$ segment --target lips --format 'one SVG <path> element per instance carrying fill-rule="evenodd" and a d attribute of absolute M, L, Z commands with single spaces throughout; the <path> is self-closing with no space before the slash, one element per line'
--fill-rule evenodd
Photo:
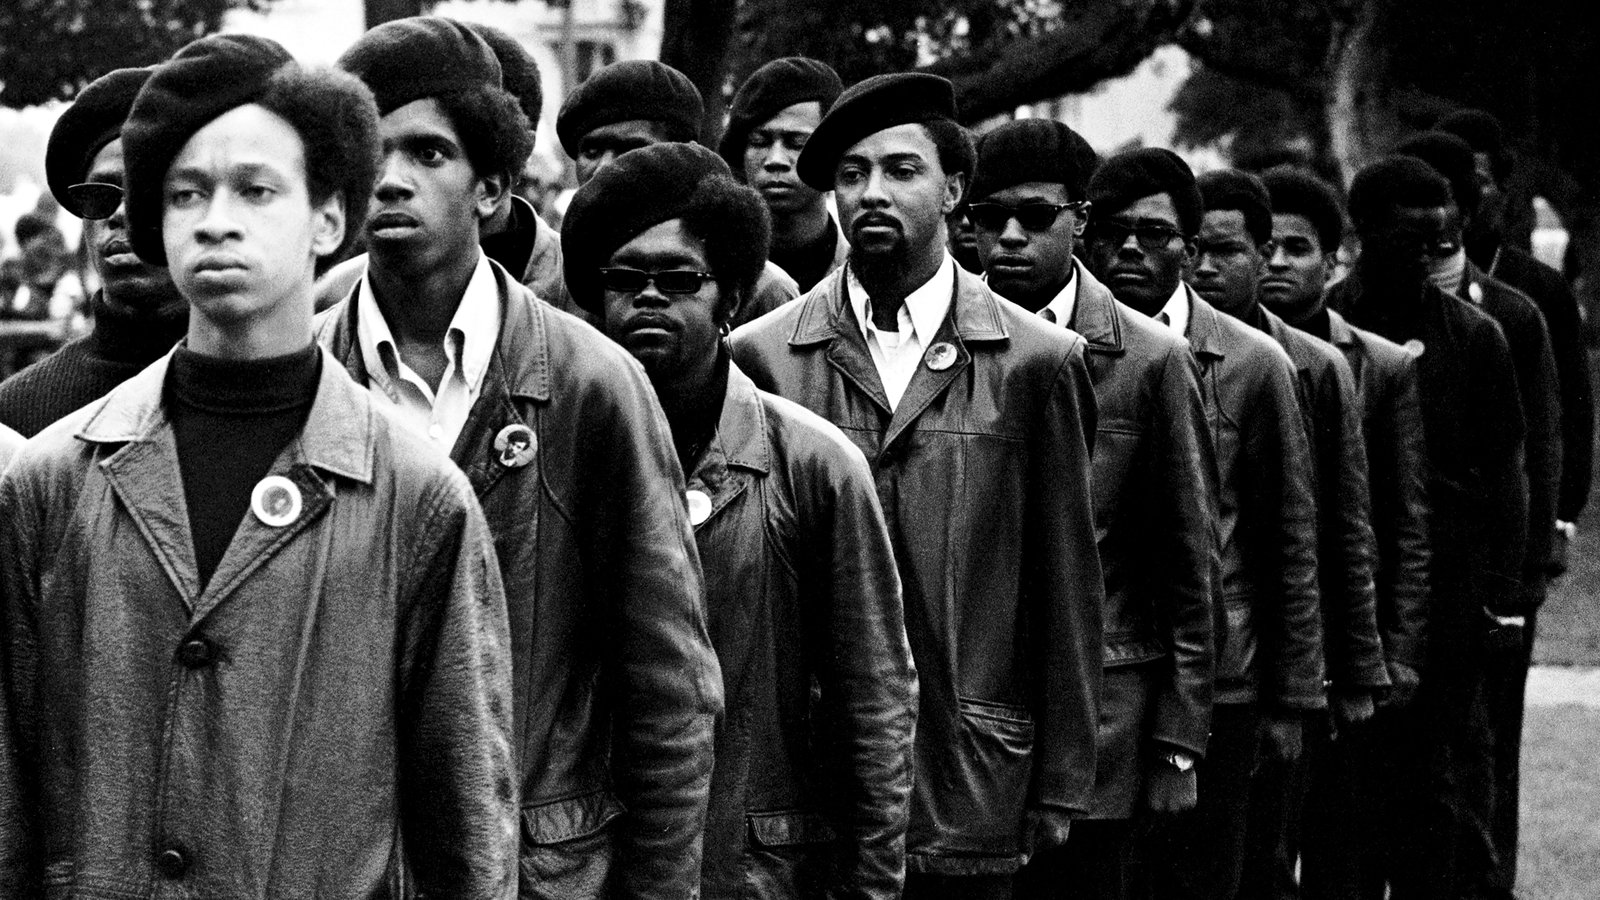
<path fill-rule="evenodd" d="M 1032 260 L 1026 257 L 1002 254 L 993 257 L 985 263 L 986 269 L 1013 269 L 1018 270 L 1032 268 L 1034 264 Z"/>
<path fill-rule="evenodd" d="M 1152 280 L 1149 274 L 1141 270 L 1121 269 L 1112 268 L 1107 274 L 1104 280 L 1114 284 L 1142 284 L 1147 283 Z"/>
<path fill-rule="evenodd" d="M 624 330 L 631 334 L 647 332 L 672 332 L 678 329 L 678 323 L 669 317 L 651 313 L 642 313 L 631 317 L 624 323 Z"/>
<path fill-rule="evenodd" d="M 1261 290 L 1275 289 L 1282 290 L 1292 290 L 1296 288 L 1296 283 L 1287 279 L 1275 278 L 1268 278 L 1260 281 L 1259 286 Z"/>
<path fill-rule="evenodd" d="M 878 214 L 867 214 L 856 219 L 852 224 L 852 233 L 859 234 L 865 232 L 890 232 L 897 233 L 902 229 L 899 221 L 891 217 Z"/>
<path fill-rule="evenodd" d="M 128 240 L 119 237 L 111 239 L 101 246 L 100 255 L 103 261 L 109 266 L 115 268 L 121 268 L 141 265 L 141 262 L 134 252 Z"/>
<path fill-rule="evenodd" d="M 420 221 L 415 217 L 407 213 L 393 210 L 378 212 L 370 217 L 366 228 L 370 234 L 379 235 L 383 232 L 393 232 L 414 230 L 420 225 Z"/>

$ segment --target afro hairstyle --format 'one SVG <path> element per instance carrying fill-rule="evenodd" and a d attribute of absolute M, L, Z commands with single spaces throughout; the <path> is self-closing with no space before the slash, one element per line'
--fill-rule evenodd
<path fill-rule="evenodd" d="M 1246 229 L 1258 246 L 1271 240 L 1273 207 L 1267 189 L 1258 176 L 1235 169 L 1223 169 L 1205 173 L 1196 179 L 1196 185 L 1200 192 L 1205 212 L 1228 210 L 1236 210 L 1243 214 Z"/>
<path fill-rule="evenodd" d="M 1465 141 L 1477 153 L 1484 153 L 1490 158 L 1492 174 L 1497 181 L 1503 182 L 1510 176 L 1513 160 L 1504 140 L 1503 129 L 1499 119 L 1487 112 L 1477 109 L 1463 109 L 1446 116 L 1435 125 L 1437 130 L 1453 134 Z"/>
<path fill-rule="evenodd" d="M 1420 159 L 1431 167 L 1448 181 L 1456 204 L 1462 212 L 1470 215 L 1476 211 L 1481 198 L 1481 189 L 1477 181 L 1476 164 L 1473 151 L 1467 143 L 1455 135 L 1439 131 L 1431 131 L 1412 136 L 1395 148 L 1395 153 Z"/>
<path fill-rule="evenodd" d="M 1260 178 L 1268 191 L 1274 213 L 1304 216 L 1316 232 L 1322 253 L 1334 253 L 1342 241 L 1345 227 L 1344 215 L 1337 192 L 1327 183 L 1306 169 L 1290 166 L 1280 166 L 1267 170 Z"/>
<path fill-rule="evenodd" d="M 1379 223 L 1397 208 L 1424 208 L 1448 206 L 1452 201 L 1451 186 L 1447 180 L 1428 164 L 1413 156 L 1388 156 L 1361 169 L 1354 178 L 1349 194 L 1349 213 L 1358 231 L 1364 231 Z"/>

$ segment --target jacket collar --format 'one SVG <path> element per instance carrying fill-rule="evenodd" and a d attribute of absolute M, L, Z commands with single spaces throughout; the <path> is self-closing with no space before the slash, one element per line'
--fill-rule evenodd
<path fill-rule="evenodd" d="M 1207 356 L 1220 359 L 1226 357 L 1223 337 L 1218 317 L 1222 314 L 1198 297 L 1186 284 L 1184 289 L 1189 301 L 1190 315 L 1189 327 L 1187 336 L 1193 352 L 1198 356 Z"/>
<path fill-rule="evenodd" d="M 366 391 L 350 380 L 334 357 L 324 348 L 317 392 L 299 441 L 306 464 L 365 484 L 373 479 L 373 421 Z M 76 433 L 79 439 L 96 444 L 150 442 L 170 421 L 162 401 L 166 375 L 173 356 L 171 352 L 112 391 Z"/>
<path fill-rule="evenodd" d="M 1081 262 L 1074 260 L 1075 278 L 1079 279 L 1076 305 L 1070 327 L 1084 338 L 1090 351 L 1120 355 L 1124 350 L 1121 318 L 1113 296 L 1109 289 L 1092 276 Z"/>
<path fill-rule="evenodd" d="M 1329 320 L 1329 338 L 1331 343 L 1341 348 L 1353 346 L 1355 342 L 1355 336 L 1353 328 L 1341 314 L 1331 309 L 1326 309 Z"/>
<path fill-rule="evenodd" d="M 789 342 L 792 346 L 806 346 L 829 341 L 852 328 L 859 331 L 849 306 L 844 285 L 848 268 L 842 267 L 832 272 L 801 300 L 802 307 Z M 978 277 L 956 265 L 954 294 L 948 319 L 953 322 L 956 336 L 967 342 L 1007 340 L 1009 336 L 1004 326 L 997 298 Z"/>
<path fill-rule="evenodd" d="M 687 489 L 703 491 L 711 501 L 711 510 L 707 520 L 714 517 L 747 487 L 751 478 L 739 476 L 739 469 L 750 475 L 765 475 L 769 472 L 771 454 L 763 406 L 756 385 L 730 361 L 726 391 L 716 433 L 687 479 Z"/>

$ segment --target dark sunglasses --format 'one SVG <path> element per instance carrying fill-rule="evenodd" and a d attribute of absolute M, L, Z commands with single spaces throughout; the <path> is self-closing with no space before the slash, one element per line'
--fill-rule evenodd
<path fill-rule="evenodd" d="M 1163 250 L 1170 246 L 1173 240 L 1183 238 L 1183 234 L 1177 229 L 1159 222 L 1141 222 L 1131 225 L 1113 220 L 1101 220 L 1093 224 L 1090 240 L 1105 243 L 1115 247 L 1122 247 L 1130 235 L 1134 236 L 1139 246 L 1144 250 L 1151 251 Z"/>
<path fill-rule="evenodd" d="M 607 267 L 599 269 L 605 289 L 621 293 L 635 294 L 644 291 L 649 284 L 654 283 L 657 289 L 664 294 L 691 294 L 697 292 L 707 282 L 716 278 L 712 273 L 690 270 L 673 270 L 649 272 L 627 267 Z"/>
<path fill-rule="evenodd" d="M 1455 255 L 1461 248 L 1461 242 L 1453 237 L 1437 237 L 1402 231 L 1392 231 L 1382 235 L 1380 239 L 1394 246 L 1417 251 L 1433 259 L 1444 259 Z"/>
<path fill-rule="evenodd" d="M 68 195 L 78 209 L 81 217 L 87 219 L 105 219 L 111 217 L 124 200 L 124 191 L 121 186 L 98 182 L 86 182 L 72 185 L 67 188 Z"/>
<path fill-rule="evenodd" d="M 1002 232 L 1013 217 L 1028 232 L 1042 233 L 1053 227 L 1062 211 L 1068 209 L 1080 212 L 1088 205 L 1086 200 L 1071 203 L 1059 204 L 1038 202 L 1012 206 L 991 202 L 978 202 L 967 205 L 967 215 L 975 226 L 989 232 Z"/>

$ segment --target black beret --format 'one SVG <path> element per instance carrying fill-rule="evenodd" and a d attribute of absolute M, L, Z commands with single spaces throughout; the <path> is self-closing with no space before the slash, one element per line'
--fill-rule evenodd
<path fill-rule="evenodd" d="M 492 26 L 475 22 L 466 24 L 489 45 L 501 67 L 504 89 L 513 95 L 529 121 L 530 129 L 535 128 L 541 116 L 543 98 L 540 72 L 537 63 L 520 42 L 508 33 Z"/>
<path fill-rule="evenodd" d="M 1497 180 L 1503 180 L 1510 174 L 1511 158 L 1505 145 L 1502 126 L 1498 118 L 1487 112 L 1476 109 L 1463 109 L 1447 115 L 1436 126 L 1438 130 L 1456 135 L 1468 143 L 1475 152 L 1486 154 L 1490 159 L 1493 172 Z"/>
<path fill-rule="evenodd" d="M 1235 169 L 1223 169 L 1205 173 L 1197 179 L 1196 185 L 1200 192 L 1205 212 L 1220 210 L 1237 210 L 1243 214 L 1247 231 L 1259 246 L 1272 238 L 1272 205 L 1268 190 L 1257 176 Z"/>
<path fill-rule="evenodd" d="M 1344 230 L 1344 219 L 1337 193 L 1330 185 L 1307 170 L 1288 166 L 1279 166 L 1269 170 L 1261 176 L 1270 196 L 1273 213 L 1303 216 L 1317 233 L 1320 246 L 1324 253 L 1333 253 L 1342 241 Z"/>
<path fill-rule="evenodd" d="M 225 112 L 253 101 L 263 93 L 275 72 L 294 61 L 281 45 L 265 37 L 235 35 L 213 35 L 191 42 L 155 68 L 135 100 L 122 131 L 125 158 L 126 204 L 130 242 L 139 257 L 152 265 L 166 265 L 161 226 L 163 210 L 163 186 L 170 163 L 195 132 Z"/>
<path fill-rule="evenodd" d="M 1094 174 L 1088 188 L 1088 199 L 1093 203 L 1095 217 L 1104 217 L 1116 214 L 1144 197 L 1164 193 L 1170 197 L 1178 217 L 1178 225 L 1186 236 L 1192 237 L 1198 233 L 1202 216 L 1203 203 L 1191 168 L 1172 151 L 1162 148 L 1141 148 L 1121 153 L 1107 160 Z"/>
<path fill-rule="evenodd" d="M 707 247 L 707 253 L 713 260 L 731 257 L 739 272 L 718 272 L 719 277 L 734 277 L 747 292 L 764 268 L 770 228 L 764 203 L 752 189 L 738 183 L 721 157 L 699 144 L 664 142 L 625 152 L 578 189 L 564 214 L 561 230 L 564 272 L 568 290 L 580 307 L 598 314 L 604 296 L 598 271 L 619 247 L 649 228 L 672 219 L 685 218 L 714 205 L 718 226 L 741 238 L 726 247 Z"/>
<path fill-rule="evenodd" d="M 416 100 L 481 86 L 502 87 L 502 69 L 494 51 L 477 32 L 456 20 L 435 16 L 418 16 L 385 22 L 365 32 L 338 60 L 339 67 L 359 77 L 373 92 L 381 116 Z"/>
<path fill-rule="evenodd" d="M 1472 148 L 1457 136 L 1445 132 L 1433 131 L 1416 135 L 1401 143 L 1394 151 L 1398 154 L 1417 158 L 1431 166 L 1449 182 L 1456 203 L 1463 212 L 1470 214 L 1476 211 L 1481 195 L 1481 189 L 1477 181 L 1475 160 Z"/>
<path fill-rule="evenodd" d="M 48 188 L 62 207 L 81 217 L 82 213 L 66 189 L 85 181 L 97 153 L 120 136 L 121 129 L 135 98 L 153 69 L 145 67 L 116 69 L 90 83 L 77 96 L 72 105 L 58 119 L 50 135 L 46 150 L 45 167 Z"/>
<path fill-rule="evenodd" d="M 595 72 L 569 95 L 558 114 L 556 125 L 558 139 L 569 156 L 577 158 L 579 141 L 595 128 L 624 121 L 645 120 L 663 123 L 668 141 L 685 142 L 699 141 L 704 113 L 703 97 L 689 78 L 674 68 L 654 60 L 629 60 L 608 65 Z"/>
<path fill-rule="evenodd" d="M 1013 185 L 1029 182 L 1058 183 L 1065 187 L 1069 200 L 1080 201 L 1085 199 L 1089 181 L 1098 164 L 1098 157 L 1087 141 L 1069 127 L 1055 120 L 1032 118 L 1008 122 L 981 136 L 977 142 L 977 168 L 969 196 L 976 201 Z"/>
<path fill-rule="evenodd" d="M 843 91 L 842 81 L 834 70 L 824 62 L 804 57 L 786 57 L 771 61 L 758 69 L 743 83 L 732 99 L 728 126 L 719 144 L 719 152 L 738 178 L 743 179 L 743 158 L 750 131 L 790 106 L 815 100 L 826 113 Z"/>
<path fill-rule="evenodd" d="M 797 172 L 803 182 L 819 191 L 832 190 L 838 161 L 846 150 L 866 136 L 903 124 L 925 124 L 941 120 L 956 123 L 957 111 L 952 83 L 941 76 L 924 73 L 891 73 L 867 78 L 844 91 L 827 112 L 803 149 L 797 162 Z"/>
<path fill-rule="evenodd" d="M 13 233 L 18 245 L 24 245 L 40 235 L 55 231 L 59 236 L 59 232 L 52 220 L 44 215 L 36 212 L 31 212 L 20 215 L 14 224 Z"/>
<path fill-rule="evenodd" d="M 1349 194 L 1349 210 L 1352 219 L 1358 227 L 1377 220 L 1390 210 L 1401 207 L 1424 208 L 1446 206 L 1452 201 L 1451 187 L 1448 181 L 1427 163 L 1412 156 L 1391 156 L 1368 165 L 1359 171 L 1353 180 Z"/>

